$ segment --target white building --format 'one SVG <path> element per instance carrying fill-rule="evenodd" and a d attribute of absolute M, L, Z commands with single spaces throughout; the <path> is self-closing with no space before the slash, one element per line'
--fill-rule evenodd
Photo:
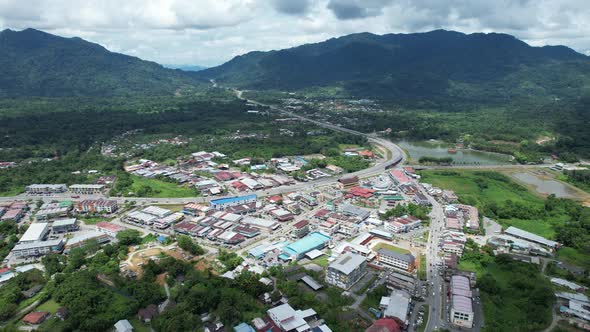
<path fill-rule="evenodd" d="M 392 267 L 397 268 L 401 270 L 410 272 L 414 270 L 415 266 L 415 257 L 409 253 L 400 253 L 386 249 L 382 248 L 377 251 L 377 259 L 381 264 Z"/>
<path fill-rule="evenodd" d="M 304 311 L 297 311 L 292 308 L 289 304 L 285 304 L 269 309 L 267 312 L 269 316 L 273 321 L 276 325 L 284 331 L 295 331 L 300 332 L 311 331 L 311 327 L 309 325 L 305 320 L 303 316 Z"/>
<path fill-rule="evenodd" d="M 19 240 L 19 244 L 26 243 L 41 241 L 46 237 L 49 232 L 49 223 L 32 223 L 23 235 Z"/>
<path fill-rule="evenodd" d="M 348 289 L 354 285 L 366 272 L 366 260 L 364 256 L 352 253 L 347 253 L 338 257 L 336 260 L 329 264 L 326 275 L 326 282 L 330 284 L 344 289 Z"/>

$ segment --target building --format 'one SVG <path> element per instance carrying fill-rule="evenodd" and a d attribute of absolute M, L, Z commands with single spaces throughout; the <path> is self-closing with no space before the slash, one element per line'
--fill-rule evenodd
<path fill-rule="evenodd" d="M 176 212 L 178 213 L 173 213 L 165 217 L 158 219 L 154 222 L 154 227 L 158 228 L 159 229 L 164 229 L 175 223 L 184 219 L 184 215 L 181 213 Z"/>
<path fill-rule="evenodd" d="M 370 213 L 371 212 L 367 210 L 362 208 L 357 207 L 351 204 L 343 204 L 339 207 L 342 212 L 342 213 L 349 216 L 353 216 L 358 218 L 362 221 L 369 217 Z"/>
<path fill-rule="evenodd" d="M 49 231 L 49 223 L 32 223 L 28 228 L 19 240 L 19 244 L 35 242 L 43 240 L 48 235 Z"/>
<path fill-rule="evenodd" d="M 377 251 L 377 261 L 383 265 L 393 267 L 404 271 L 411 272 L 415 269 L 415 258 L 412 254 L 408 253 L 401 253 L 390 250 L 382 248 Z"/>
<path fill-rule="evenodd" d="M 472 328 L 473 324 L 474 314 L 472 303 L 472 293 L 470 285 L 470 281 L 468 277 L 460 275 L 455 275 L 451 277 L 450 283 L 451 303 L 451 309 L 450 313 L 451 323 L 458 326 L 466 328 Z"/>
<path fill-rule="evenodd" d="M 247 216 L 240 221 L 243 224 L 260 228 L 263 228 L 269 231 L 276 230 L 280 225 L 276 222 L 272 220 Z"/>
<path fill-rule="evenodd" d="M 156 216 L 139 211 L 133 211 L 127 215 L 125 219 L 127 222 L 144 225 L 150 225 L 154 223 L 158 218 Z"/>
<path fill-rule="evenodd" d="M 365 330 L 365 332 L 400 332 L 401 330 L 398 323 L 394 319 L 388 318 L 381 318 L 374 322 L 370 327 Z"/>
<path fill-rule="evenodd" d="M 344 177 L 339 179 L 338 181 L 341 188 L 342 189 L 347 189 L 358 186 L 359 182 L 359 178 L 356 176 L 352 176 L 354 177 Z"/>
<path fill-rule="evenodd" d="M 99 222 L 95 225 L 97 231 L 105 234 L 111 237 L 115 238 L 117 234 L 121 231 L 127 229 L 123 227 L 109 222 Z"/>
<path fill-rule="evenodd" d="M 52 252 L 58 253 L 62 251 L 64 246 L 63 242 L 60 238 L 55 240 L 20 243 L 16 244 L 11 252 L 13 256 L 17 258 L 32 257 L 40 256 L 45 255 Z"/>
<path fill-rule="evenodd" d="M 124 319 L 126 320 L 120 320 L 116 323 L 114 325 L 115 331 L 118 332 L 133 332 L 133 327 L 128 320 Z"/>
<path fill-rule="evenodd" d="M 512 236 L 518 238 L 522 239 L 542 245 L 548 247 L 552 249 L 557 249 L 560 245 L 559 243 L 554 241 L 548 240 L 540 236 L 523 230 L 512 226 L 509 226 L 504 232 L 504 233 Z"/>
<path fill-rule="evenodd" d="M 67 253 L 71 250 L 77 248 L 83 247 L 85 245 L 90 241 L 96 241 L 99 245 L 110 241 L 112 239 L 104 233 L 96 231 L 91 231 L 84 233 L 80 234 L 68 239 L 66 243 L 64 248 L 64 252 Z"/>
<path fill-rule="evenodd" d="M 22 322 L 23 322 L 30 325 L 38 325 L 42 323 L 50 316 L 50 312 L 32 312 L 22 317 Z"/>
<path fill-rule="evenodd" d="M 284 332 L 296 331 L 298 332 L 311 331 L 311 328 L 304 318 L 304 311 L 299 310 L 297 311 L 292 308 L 288 303 L 269 309 L 267 312 L 272 321 Z"/>
<path fill-rule="evenodd" d="M 391 318 L 397 321 L 400 325 L 405 326 L 407 325 L 408 315 L 410 311 L 411 297 L 407 292 L 402 290 L 394 289 L 389 297 L 382 297 L 380 307 L 383 311 L 383 318 Z"/>
<path fill-rule="evenodd" d="M 105 189 L 105 185 L 101 184 L 74 184 L 69 187 L 70 192 L 76 194 L 89 195 L 98 194 L 102 193 Z"/>
<path fill-rule="evenodd" d="M 201 204 L 193 203 L 187 203 L 183 208 L 183 213 L 189 215 L 194 216 L 198 216 L 198 215 L 203 213 L 207 213 L 210 209 L 209 207 Z"/>
<path fill-rule="evenodd" d="M 246 204 L 256 202 L 258 196 L 253 194 L 253 195 L 240 196 L 228 197 L 218 199 L 214 199 L 209 202 L 209 206 L 213 209 L 218 210 L 223 210 L 228 207 L 233 206 Z"/>
<path fill-rule="evenodd" d="M 25 188 L 25 192 L 28 194 L 56 194 L 63 193 L 67 191 L 67 186 L 64 184 L 34 184 L 30 185 Z"/>
<path fill-rule="evenodd" d="M 394 182 L 398 186 L 410 184 L 412 183 L 412 181 L 410 177 L 408 177 L 404 171 L 399 169 L 394 169 L 389 172 L 391 178 Z"/>
<path fill-rule="evenodd" d="M 430 205 L 430 202 L 426 196 L 420 192 L 417 192 L 414 197 L 414 200 L 416 204 L 426 206 Z"/>
<path fill-rule="evenodd" d="M 283 248 L 283 252 L 278 257 L 283 260 L 298 260 L 304 257 L 306 253 L 315 249 L 322 249 L 331 239 L 331 237 L 327 235 L 320 232 L 312 232 L 303 238 L 293 243 L 288 245 Z"/>
<path fill-rule="evenodd" d="M 75 210 L 79 213 L 100 213 L 104 212 L 107 213 L 111 213 L 115 212 L 118 208 L 118 204 L 116 200 L 110 200 L 101 199 L 97 200 L 84 200 L 76 204 Z"/>
<path fill-rule="evenodd" d="M 348 289 L 354 285 L 366 272 L 366 258 L 360 255 L 351 253 L 347 253 L 338 257 L 336 260 L 329 264 L 326 275 L 326 282 L 330 284 L 344 289 Z"/>
<path fill-rule="evenodd" d="M 292 235 L 296 237 L 297 238 L 301 238 L 308 234 L 310 230 L 309 225 L 309 221 L 305 220 L 301 220 L 293 225 Z"/>
<path fill-rule="evenodd" d="M 141 211 L 144 213 L 149 214 L 154 216 L 158 218 L 164 218 L 172 214 L 172 211 L 155 206 L 148 206 Z"/>
<path fill-rule="evenodd" d="M 77 219 L 73 218 L 68 218 L 70 219 L 63 219 L 55 220 L 52 225 L 52 232 L 55 233 L 65 233 L 74 231 L 78 230 L 79 226 L 78 227 Z"/>

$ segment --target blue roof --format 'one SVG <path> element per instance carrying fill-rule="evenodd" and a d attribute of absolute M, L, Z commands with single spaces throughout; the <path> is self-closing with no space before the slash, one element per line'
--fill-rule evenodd
<path fill-rule="evenodd" d="M 228 197 L 216 199 L 210 201 L 210 204 L 223 204 L 237 202 L 244 200 L 249 200 L 258 198 L 257 197 L 257 195 L 253 194 L 252 195 L 240 196 Z"/>
<path fill-rule="evenodd" d="M 325 234 L 318 232 L 313 232 L 301 239 L 285 247 L 284 250 L 287 253 L 291 255 L 302 255 L 312 250 L 317 248 L 322 247 L 332 238 Z"/>
<path fill-rule="evenodd" d="M 251 326 L 243 322 L 236 326 L 234 326 L 234 331 L 237 332 L 256 332 Z"/>
<path fill-rule="evenodd" d="M 248 253 L 256 258 L 259 258 L 263 256 L 264 254 L 264 249 L 268 246 L 264 244 L 263 244 L 253 248 Z"/>
<path fill-rule="evenodd" d="M 163 242 L 166 241 L 167 237 L 162 235 L 161 235 L 157 237 L 157 239 L 159 242 Z"/>

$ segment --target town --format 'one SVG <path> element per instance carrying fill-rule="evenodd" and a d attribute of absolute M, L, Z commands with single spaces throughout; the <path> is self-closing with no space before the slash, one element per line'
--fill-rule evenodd
<path fill-rule="evenodd" d="M 179 237 L 188 237 L 207 251 L 205 263 L 212 265 L 221 263 L 215 256 L 222 252 L 236 253 L 240 263 L 221 267 L 221 278 L 235 279 L 245 270 L 259 275 L 259 281 L 270 288 L 260 299 L 270 307 L 268 314 L 232 327 L 236 331 L 333 331 L 312 308 L 294 309 L 285 294 L 276 298 L 276 277 L 268 278 L 268 272 L 280 267 L 288 280 L 298 282 L 300 291 L 322 297 L 324 287 L 335 287 L 342 290 L 342 296 L 348 298 L 368 331 L 422 331 L 426 328 L 479 331 L 483 324 L 483 312 L 476 275 L 456 268 L 468 243 L 491 246 L 495 252 L 508 254 L 518 260 L 534 264 L 552 256 L 560 244 L 514 227 L 503 229 L 492 220 L 484 220 L 476 207 L 458 203 L 456 194 L 423 182 L 413 167 L 391 167 L 376 175 L 363 178 L 343 175 L 332 182 L 316 182 L 323 178 L 333 178 L 339 169 L 332 167 L 329 175 L 318 169 L 307 171 L 309 185 L 291 190 L 295 180 L 285 175 L 258 176 L 233 170 L 210 160 L 225 157 L 222 153 L 197 152 L 179 166 L 182 170 L 166 168 L 143 159 L 126 170 L 147 177 L 157 174 L 171 177 L 180 182 L 192 181 L 204 196 L 171 204 L 121 198 L 109 198 L 107 194 L 114 179 L 101 176 L 99 183 L 87 185 L 31 184 L 21 200 L 3 201 L 0 206 L 0 220 L 17 222 L 28 227 L 4 261 L 0 283 L 4 284 L 25 271 L 44 268 L 40 260 L 49 253 L 67 254 L 76 248 L 120 241 L 118 234 L 134 230 L 153 240 L 131 252 L 129 258 L 119 266 L 120 274 L 133 278 L 141 276 L 143 266 L 163 252 L 189 261 L 195 257 L 174 244 Z M 571 289 L 555 295 L 564 301 L 563 310 L 583 323 L 590 317 L 583 307 L 589 300 L 580 293 L 585 287 L 554 277 L 551 282 Z M 59 312 L 31 311 L 21 320 L 34 328 Z M 303 165 L 286 158 L 276 158 L 268 162 L 287 172 Z M 138 314 L 142 322 L 147 322 L 166 308 L 141 309 Z M 206 317 L 207 331 L 224 331 L 228 329 L 215 317 Z M 250 166 L 252 170 L 264 169 L 266 164 L 250 165 L 248 159 L 232 161 L 235 166 Z M 126 319 L 115 324 L 116 331 L 129 331 L 134 329 Z M 185 173 L 212 171 L 207 179 L 184 177 Z M 269 193 L 270 189 L 284 187 L 281 193 Z"/>

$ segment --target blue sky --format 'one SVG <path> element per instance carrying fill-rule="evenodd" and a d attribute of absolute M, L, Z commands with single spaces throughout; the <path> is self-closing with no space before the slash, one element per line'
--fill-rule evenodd
<path fill-rule="evenodd" d="M 247 51 L 280 49 L 357 32 L 392 33 L 421 32 L 441 28 L 466 32 L 501 32 L 511 34 L 535 46 L 562 44 L 590 56 L 590 0 L 516 0 L 512 1 L 502 0 L 487 1 L 475 0 L 203 0 L 114 0 L 88 1 L 60 0 L 0 0 L 0 29 L 10 28 L 17 30 L 32 27 L 63 36 L 78 36 L 116 51 L 167 64 L 217 65 Z"/>

